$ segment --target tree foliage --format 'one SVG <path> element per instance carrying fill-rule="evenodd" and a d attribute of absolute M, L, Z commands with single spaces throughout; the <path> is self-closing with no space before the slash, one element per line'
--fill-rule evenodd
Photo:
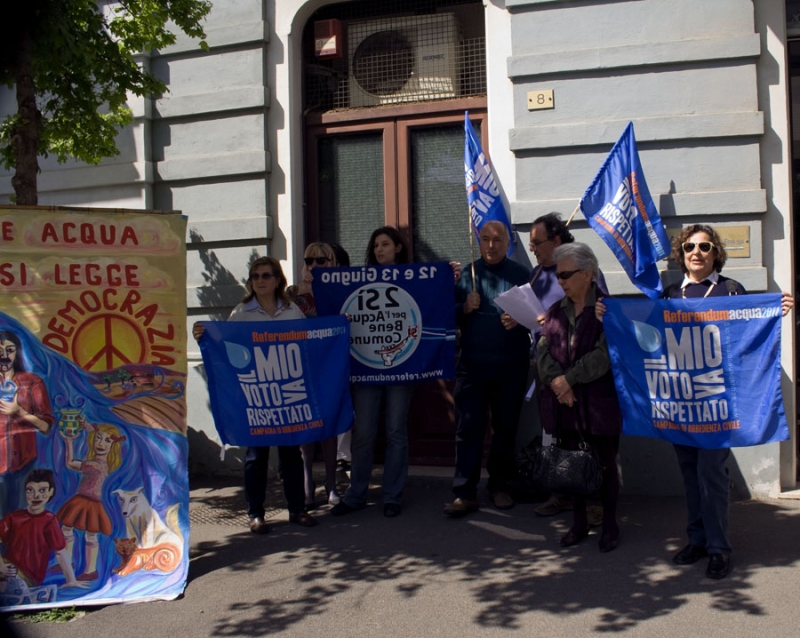
<path fill-rule="evenodd" d="M 0 160 L 7 169 L 17 168 L 12 182 L 19 204 L 36 204 L 37 156 L 54 154 L 61 163 L 71 157 L 95 165 L 103 158 L 118 154 L 115 138 L 120 128 L 132 122 L 132 114 L 127 105 L 128 96 L 157 96 L 166 90 L 165 84 L 148 71 L 146 53 L 175 43 L 177 29 L 200 40 L 200 47 L 207 49 L 202 25 L 211 7 L 210 0 L 125 0 L 104 3 L 93 0 L 26 0 L 13 3 L 5 17 L 7 37 L 0 46 L 0 81 L 16 88 L 17 110 L 0 124 Z"/>

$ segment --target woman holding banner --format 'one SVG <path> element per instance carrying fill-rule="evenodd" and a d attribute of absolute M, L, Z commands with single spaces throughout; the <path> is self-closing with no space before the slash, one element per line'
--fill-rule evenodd
<path fill-rule="evenodd" d="M 246 293 L 242 301 L 231 312 L 228 321 L 278 321 L 306 318 L 298 306 L 290 301 L 286 293 L 286 280 L 278 260 L 270 257 L 261 257 L 251 263 L 246 284 Z M 265 512 L 264 507 L 268 474 L 269 446 L 246 448 L 244 469 L 245 495 L 247 501 L 250 532 L 257 534 L 266 534 L 270 530 L 264 519 Z M 317 526 L 317 521 L 304 510 L 303 463 L 299 446 L 279 446 L 278 450 L 280 466 L 289 513 L 289 521 L 307 527 Z M 199 341 L 204 333 L 206 327 L 200 322 L 195 322 L 192 331 L 194 338 Z"/>
<path fill-rule="evenodd" d="M 688 565 L 710 556 L 705 575 L 713 579 L 724 579 L 730 571 L 731 545 L 728 538 L 729 474 L 726 463 L 730 455 L 730 448 L 710 449 L 673 444 L 683 477 L 688 513 L 687 532 L 689 543 L 672 558 L 673 564 Z M 695 224 L 685 228 L 673 242 L 672 258 L 680 267 L 684 275 L 683 280 L 666 288 L 662 297 L 676 299 L 698 299 L 745 294 L 745 289 L 741 284 L 720 274 L 727 259 L 727 253 L 717 232 L 708 225 Z M 795 303 L 789 293 L 783 293 L 782 314 L 786 315 Z M 599 319 L 605 312 L 605 307 L 598 303 L 596 310 Z"/>
<path fill-rule="evenodd" d="M 688 509 L 687 534 L 690 542 L 673 557 L 673 563 L 681 565 L 693 564 L 705 556 L 710 556 L 706 574 L 709 578 L 720 579 L 729 574 L 731 546 L 728 538 L 729 474 L 726 463 L 730 455 L 730 448 L 706 449 L 675 444 L 674 446 L 683 477 Z M 719 274 L 727 259 L 727 254 L 717 232 L 711 226 L 696 224 L 683 229 L 673 246 L 672 258 L 679 264 L 684 275 L 682 282 L 666 287 L 664 298 L 700 298 L 745 294 L 745 289 L 740 283 Z M 783 293 L 782 308 L 784 316 L 793 307 L 793 298 L 787 293 Z"/>
<path fill-rule="evenodd" d="M 366 506 L 367 493 L 372 471 L 375 440 L 380 424 L 381 406 L 385 409 L 386 447 L 383 480 L 384 517 L 393 518 L 401 513 L 402 495 L 408 472 L 408 440 L 407 425 L 409 408 L 416 384 L 366 384 L 358 383 L 353 386 L 354 407 L 356 416 L 352 431 L 351 453 L 352 457 L 351 482 L 340 503 L 332 508 L 332 514 L 336 516 L 347 514 Z M 409 263 L 409 252 L 404 239 L 397 229 L 387 226 L 376 229 L 369 239 L 365 259 L 366 265 L 388 265 Z"/>
<path fill-rule="evenodd" d="M 314 268 L 333 267 L 338 265 L 333 248 L 328 244 L 320 242 L 315 242 L 308 245 L 305 250 L 303 259 L 304 263 L 301 274 L 301 280 L 298 285 L 290 286 L 287 290 L 290 300 L 298 306 L 306 317 L 317 317 L 316 306 L 312 291 L 313 273 Z M 333 436 L 320 442 L 325 466 L 325 486 L 328 504 L 336 506 L 340 501 L 336 486 L 337 437 Z M 313 466 L 315 443 L 309 443 L 300 446 L 303 459 L 304 471 L 305 507 L 309 509 L 315 507 L 315 494 L 316 488 L 313 476 Z"/>
<path fill-rule="evenodd" d="M 567 449 L 577 449 L 582 439 L 591 446 L 603 470 L 603 479 L 600 491 L 603 508 L 602 531 L 598 546 L 601 552 L 609 552 L 617 548 L 619 533 L 616 512 L 620 482 L 617 463 L 622 417 L 614 384 L 602 322 L 595 317 L 594 307 L 600 293 L 596 283 L 599 273 L 597 258 L 589 247 L 579 242 L 560 245 L 554 252 L 557 278 L 565 294 L 565 298 L 555 303 L 547 312 L 536 351 L 539 377 L 543 385 L 540 406 L 543 428 Z M 585 496 L 575 496 L 572 527 L 560 541 L 562 547 L 573 546 L 587 537 L 589 529 Z"/>

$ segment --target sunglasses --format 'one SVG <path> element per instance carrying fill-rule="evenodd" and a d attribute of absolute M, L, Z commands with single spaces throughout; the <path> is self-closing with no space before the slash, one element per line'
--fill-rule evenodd
<path fill-rule="evenodd" d="M 261 273 L 255 273 L 251 274 L 250 279 L 253 280 L 257 280 L 261 279 L 265 280 L 269 280 L 273 278 L 277 278 L 277 275 L 269 272 L 263 272 Z"/>
<path fill-rule="evenodd" d="M 326 257 L 304 257 L 304 262 L 308 267 L 314 263 L 318 265 L 323 265 L 329 261 L 331 261 Z"/>
<path fill-rule="evenodd" d="M 574 269 L 576 270 L 556 272 L 557 280 L 564 281 L 572 277 L 576 273 L 581 271 L 581 269 Z"/>
<path fill-rule="evenodd" d="M 529 243 L 529 249 L 532 250 L 535 248 L 537 248 L 545 243 L 552 241 L 554 241 L 552 239 L 548 238 L 549 239 L 541 240 L 531 240 Z"/>
<path fill-rule="evenodd" d="M 682 248 L 684 253 L 688 254 L 694 251 L 697 246 L 702 253 L 709 253 L 714 247 L 713 243 L 706 241 L 697 243 L 693 242 L 686 242 L 682 244 Z"/>

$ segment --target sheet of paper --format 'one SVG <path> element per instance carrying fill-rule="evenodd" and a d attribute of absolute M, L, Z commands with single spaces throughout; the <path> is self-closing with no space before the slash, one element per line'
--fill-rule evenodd
<path fill-rule="evenodd" d="M 544 315 L 546 310 L 528 283 L 522 286 L 514 287 L 495 298 L 494 302 L 519 323 L 528 328 L 533 332 L 538 332 L 541 328 L 537 320 L 538 317 Z"/>

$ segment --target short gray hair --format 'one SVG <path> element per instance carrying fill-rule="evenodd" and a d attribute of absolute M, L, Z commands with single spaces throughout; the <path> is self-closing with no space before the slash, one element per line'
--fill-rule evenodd
<path fill-rule="evenodd" d="M 598 261 L 592 250 L 588 245 L 577 242 L 560 245 L 554 250 L 553 257 L 556 262 L 567 259 L 573 260 L 578 269 L 591 271 L 593 279 L 597 279 L 599 275 L 599 268 Z"/>

